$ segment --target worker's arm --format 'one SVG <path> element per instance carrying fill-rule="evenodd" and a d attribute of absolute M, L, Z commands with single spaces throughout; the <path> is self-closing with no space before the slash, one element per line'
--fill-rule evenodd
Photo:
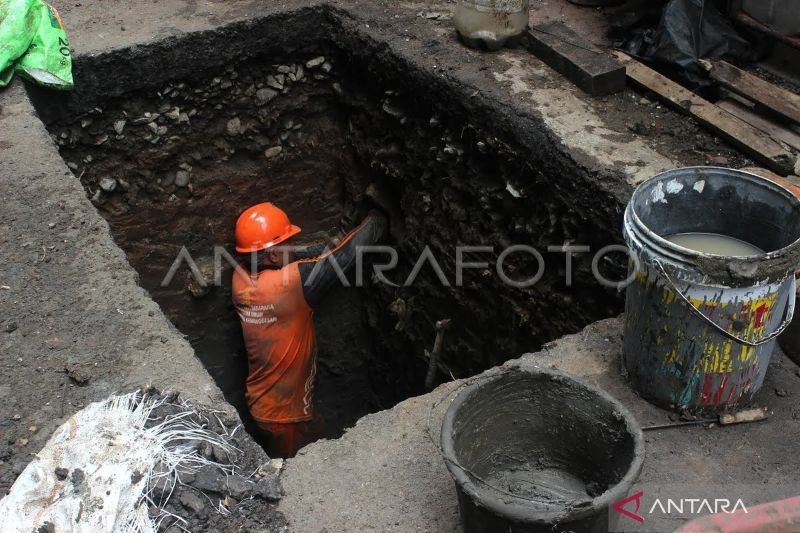
<path fill-rule="evenodd" d="M 320 304 L 324 296 L 340 279 L 340 273 L 346 275 L 352 270 L 356 263 L 359 247 L 376 244 L 386 230 L 387 220 L 384 215 L 376 211 L 372 211 L 359 226 L 349 233 L 333 248 L 328 250 L 316 258 L 299 261 L 298 265 L 306 301 L 313 308 Z"/>
<path fill-rule="evenodd" d="M 294 261 L 308 260 L 309 259 L 313 260 L 325 253 L 329 249 L 329 245 L 318 243 L 314 243 L 305 246 L 292 248 L 291 260 Z"/>

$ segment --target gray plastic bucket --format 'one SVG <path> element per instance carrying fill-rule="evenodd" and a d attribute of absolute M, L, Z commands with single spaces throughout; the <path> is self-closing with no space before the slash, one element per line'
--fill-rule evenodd
<path fill-rule="evenodd" d="M 641 470 L 644 454 L 644 442 L 641 430 L 632 415 L 616 400 L 603 391 L 554 370 L 532 370 L 510 369 L 474 379 L 452 402 L 443 420 L 441 446 L 446 464 L 455 481 L 464 530 L 469 533 L 505 531 L 512 532 L 608 531 L 608 507 L 625 496 Z"/>
<path fill-rule="evenodd" d="M 793 315 L 795 299 L 794 273 L 800 261 L 800 204 L 793 194 L 769 180 L 742 171 L 709 167 L 690 167 L 663 172 L 639 186 L 631 198 L 624 216 L 624 236 L 635 260 L 630 263 L 633 280 L 627 288 L 623 362 L 632 386 L 645 398 L 659 406 L 694 414 L 713 415 L 749 403 L 762 385 L 777 335 L 787 327 Z M 698 252 L 672 244 L 665 236 L 698 232 L 723 234 L 755 245 L 766 253 L 741 257 L 722 256 Z"/>

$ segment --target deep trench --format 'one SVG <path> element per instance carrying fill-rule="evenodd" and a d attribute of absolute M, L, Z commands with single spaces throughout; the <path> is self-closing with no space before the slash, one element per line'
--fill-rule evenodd
<path fill-rule="evenodd" d="M 183 245 L 204 272 L 210 271 L 215 244 L 231 251 L 235 217 L 250 204 L 269 200 L 281 206 L 304 231 L 302 241 L 326 241 L 353 226 L 369 207 L 363 191 L 375 181 L 388 191 L 402 217 L 386 241 L 399 249 L 399 265 L 388 277 L 403 282 L 427 245 L 451 284 L 455 285 L 455 245 L 490 245 L 495 252 L 469 258 L 491 262 L 509 244 L 529 244 L 541 251 L 546 263 L 544 277 L 532 287 L 521 289 L 504 285 L 493 268 L 464 270 L 463 287 L 443 286 L 428 264 L 412 286 L 393 287 L 371 281 L 364 287 L 337 287 L 315 315 L 320 349 L 316 404 L 334 438 L 362 416 L 422 392 L 437 320 L 451 318 L 436 382 L 468 376 L 538 348 L 548 341 L 621 311 L 619 295 L 598 285 L 590 271 L 590 259 L 576 257 L 570 286 L 565 281 L 565 255 L 547 251 L 547 246 L 575 242 L 596 249 L 619 240 L 620 206 L 614 195 L 596 185 L 592 175 L 564 155 L 537 123 L 512 117 L 487 99 L 469 97 L 465 87 L 437 79 L 345 24 L 333 10 L 268 18 L 251 26 L 238 24 L 204 35 L 76 61 L 77 93 L 57 99 L 33 89 L 32 95 L 65 161 L 109 224 L 116 242 L 126 253 L 141 282 L 192 346 L 227 398 L 247 418 L 243 392 L 247 366 L 239 323 L 230 300 L 230 266 L 223 261 L 222 284 L 198 298 L 185 263 L 166 288 L 161 283 Z M 512 254 L 504 265 L 514 279 L 530 278 L 539 265 L 527 254 Z M 215 44 L 238 42 L 204 70 L 185 66 Z M 623 257 L 606 265 L 614 273 L 623 272 Z M 116 62 L 138 65 L 124 74 Z M 266 38 L 280 28 L 281 39 Z"/>

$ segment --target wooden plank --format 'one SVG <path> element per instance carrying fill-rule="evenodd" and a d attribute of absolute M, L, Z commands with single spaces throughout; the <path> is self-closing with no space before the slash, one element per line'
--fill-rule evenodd
<path fill-rule="evenodd" d="M 621 52 L 617 51 L 616 55 L 626 66 L 627 76 L 636 83 L 656 93 L 667 103 L 679 111 L 689 115 L 746 154 L 770 169 L 782 175 L 787 175 L 793 170 L 797 157 L 766 134 L 746 122 L 702 98 L 643 64 Z"/>
<path fill-rule="evenodd" d="M 794 131 L 784 127 L 763 117 L 744 105 L 729 99 L 716 101 L 716 105 L 741 119 L 762 131 L 775 140 L 786 144 L 791 148 L 800 152 L 800 134 Z"/>
<path fill-rule="evenodd" d="M 800 124 L 800 96 L 740 69 L 722 60 L 715 59 L 704 62 L 712 78 L 727 88 L 752 100 L 757 104 L 785 118 Z"/>
<path fill-rule="evenodd" d="M 622 90 L 625 85 L 625 67 L 612 56 L 591 44 L 560 22 L 549 22 L 530 26 L 528 32 L 528 49 L 549 66 L 564 76 L 584 91 L 595 96 L 606 95 Z"/>

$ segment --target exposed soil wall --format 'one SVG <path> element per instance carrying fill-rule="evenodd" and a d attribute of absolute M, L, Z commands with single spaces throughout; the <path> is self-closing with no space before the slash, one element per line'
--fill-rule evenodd
<path fill-rule="evenodd" d="M 548 251 L 548 247 L 571 243 L 589 246 L 592 253 L 607 245 L 620 242 L 622 203 L 612 184 L 603 183 L 558 150 L 558 139 L 552 139 L 528 117 L 515 117 L 468 87 L 452 84 L 445 77 L 420 70 L 355 32 L 342 32 L 335 35 L 338 46 L 347 51 L 339 63 L 345 82 L 341 100 L 349 120 L 349 141 L 361 160 L 394 191 L 405 218 L 405 241 L 399 242 L 400 262 L 395 279 L 400 282 L 407 277 L 424 248 L 428 245 L 453 287 L 446 287 L 426 264 L 414 286 L 397 289 L 380 286 L 369 298 L 371 326 L 376 331 L 394 332 L 377 339 L 387 354 L 377 359 L 384 362 L 395 354 L 411 359 L 433 344 L 436 320 L 452 318 L 452 326 L 446 337 L 445 365 L 458 377 L 474 374 L 594 321 L 618 313 L 622 305 L 616 292 L 599 286 L 591 271 L 591 254 L 574 257 L 571 287 L 566 282 L 566 255 Z M 494 269 L 499 254 L 506 246 L 526 244 L 540 251 L 546 264 L 541 281 L 523 290 L 505 285 Z M 488 261 L 489 268 L 463 270 L 463 287 L 456 287 L 455 245 L 490 245 L 494 252 L 468 256 L 466 261 Z M 508 256 L 504 267 L 512 279 L 528 279 L 537 272 L 538 262 L 522 252 Z M 624 278 L 624 256 L 614 255 L 600 267 L 609 278 Z M 403 316 L 388 311 L 399 306 Z"/>
<path fill-rule="evenodd" d="M 305 231 L 306 240 L 327 239 L 350 227 L 365 210 L 364 192 L 370 183 L 381 182 L 401 214 L 389 243 L 398 245 L 399 266 L 388 276 L 402 284 L 427 245 L 451 285 L 455 285 L 455 245 L 492 245 L 494 252 L 466 258 L 489 261 L 490 268 L 465 270 L 463 287 L 444 286 L 427 264 L 413 285 L 399 288 L 373 282 L 363 289 L 337 289 L 317 315 L 321 355 L 318 401 L 324 416 L 332 420 L 332 436 L 362 415 L 422 391 L 427 362 L 423 353 L 433 345 L 435 321 L 451 317 L 439 380 L 470 375 L 621 310 L 620 299 L 597 284 L 590 272 L 590 256 L 575 257 L 572 286 L 564 284 L 564 254 L 546 251 L 548 246 L 573 242 L 596 249 L 619 240 L 621 205 L 613 186 L 600 182 L 557 149 L 558 139 L 549 139 L 535 117 L 518 117 L 463 87 L 426 73 L 336 19 L 333 12 L 318 12 L 275 23 L 273 42 L 252 25 L 236 25 L 208 37 L 216 43 L 229 42 L 244 55 L 258 49 L 261 55 L 224 66 L 219 56 L 203 70 L 190 75 L 184 61 L 198 58 L 212 45 L 195 37 L 177 49 L 156 44 L 144 63 L 158 69 L 154 76 L 135 79 L 126 70 L 118 79 L 95 79 L 65 101 L 40 101 L 40 108 L 66 161 L 111 226 L 117 239 L 149 290 L 179 330 L 190 338 L 199 356 L 233 404 L 242 409 L 245 363 L 238 322 L 230 303 L 229 268 L 222 272 L 223 286 L 209 291 L 187 283 L 185 264 L 168 287 L 160 284 L 183 245 L 204 271 L 211 269 L 214 244 L 231 249 L 234 219 L 247 205 L 268 199 L 282 206 Z M 533 287 L 521 289 L 505 286 L 492 267 L 500 250 L 511 244 L 527 244 L 540 250 L 546 264 L 542 279 Z M 514 280 L 532 276 L 539 266 L 530 256 L 515 253 L 505 261 L 506 270 Z M 80 65 L 77 76 L 113 63 L 108 56 Z M 117 60 L 134 59 L 144 52 L 127 50 Z M 616 256 L 609 266 L 619 275 L 623 258 Z"/>

